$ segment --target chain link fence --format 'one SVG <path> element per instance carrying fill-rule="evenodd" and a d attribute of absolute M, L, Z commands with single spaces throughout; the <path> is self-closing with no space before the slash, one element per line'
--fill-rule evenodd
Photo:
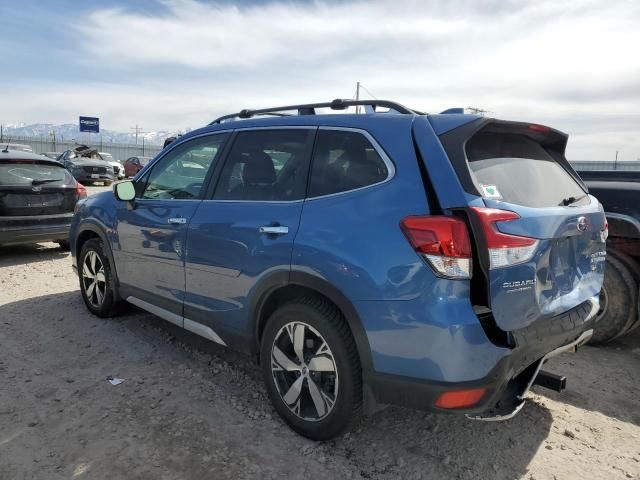
<path fill-rule="evenodd" d="M 115 159 L 123 161 L 134 156 L 144 156 L 153 157 L 163 148 L 159 145 L 151 145 L 142 143 L 138 144 L 126 144 L 107 142 L 98 142 L 88 145 L 95 148 L 102 152 L 110 153 Z M 30 146 L 34 153 L 54 152 L 61 153 L 74 147 L 78 143 L 72 140 L 70 141 L 64 141 L 47 137 L 30 137 L 12 136 L 4 135 L 2 141 L 8 143 L 24 144 Z"/>
<path fill-rule="evenodd" d="M 611 170 L 622 171 L 640 171 L 640 161 L 569 161 L 575 170 L 580 171 L 586 171 L 603 170 L 607 171 Z"/>

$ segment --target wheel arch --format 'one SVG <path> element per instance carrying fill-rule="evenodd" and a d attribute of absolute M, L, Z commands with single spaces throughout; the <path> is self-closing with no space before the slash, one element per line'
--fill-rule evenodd
<path fill-rule="evenodd" d="M 75 241 L 74 250 L 75 256 L 78 262 L 83 244 L 92 238 L 99 238 L 103 243 L 113 277 L 116 287 L 114 294 L 119 298 L 119 284 L 116 266 L 110 244 L 104 231 L 99 225 L 87 222 L 82 224 L 79 228 Z"/>
<path fill-rule="evenodd" d="M 616 237 L 634 238 L 635 239 L 640 240 L 640 220 L 632 216 L 615 212 L 605 212 L 609 227 L 609 235 Z"/>
<path fill-rule="evenodd" d="M 345 295 L 327 281 L 312 274 L 301 272 L 292 272 L 287 276 L 277 276 L 266 283 L 261 289 L 259 294 L 255 296 L 256 300 L 251 311 L 253 312 L 253 336 L 252 349 L 254 354 L 259 354 L 260 348 L 260 340 L 269 315 L 280 305 L 286 301 L 310 295 L 314 295 L 322 297 L 334 304 L 343 315 L 350 330 L 356 346 L 361 365 L 363 370 L 372 370 L 372 361 L 371 352 L 367 336 L 354 305 Z"/>

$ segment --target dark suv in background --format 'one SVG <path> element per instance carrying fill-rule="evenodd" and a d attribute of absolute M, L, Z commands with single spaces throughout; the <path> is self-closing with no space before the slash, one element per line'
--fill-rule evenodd
<path fill-rule="evenodd" d="M 0 246 L 51 241 L 57 242 L 64 248 L 68 248 L 69 229 L 77 200 L 87 196 L 86 189 L 74 179 L 70 173 L 58 162 L 34 153 L 5 150 L 0 152 Z"/>
<path fill-rule="evenodd" d="M 602 206 L 589 192 L 564 157 L 567 135 L 546 126 L 460 114 L 424 115 L 393 102 L 336 100 L 326 103 L 246 111 L 223 117 L 170 143 L 133 181 L 119 182 L 113 192 L 98 193 L 80 204 L 72 225 L 72 254 L 86 308 L 98 316 L 113 316 L 126 301 L 220 344 L 248 353 L 259 359 L 268 393 L 279 415 L 295 430 L 314 439 L 332 438 L 377 403 L 391 403 L 491 420 L 511 418 L 524 406 L 524 395 L 535 382 L 560 390 L 564 382 L 540 369 L 547 358 L 582 344 L 590 338 L 602 287 L 607 231 Z M 366 114 L 319 114 L 319 108 L 339 110 L 362 105 Z"/>

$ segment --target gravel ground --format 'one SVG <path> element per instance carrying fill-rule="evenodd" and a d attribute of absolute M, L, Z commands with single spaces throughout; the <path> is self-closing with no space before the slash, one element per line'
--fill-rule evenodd
<path fill-rule="evenodd" d="M 640 331 L 604 348 L 583 347 L 577 354 L 565 354 L 552 360 L 548 369 L 568 376 L 568 390 L 560 394 L 536 389 L 519 416 L 506 423 L 479 423 L 455 416 L 439 415 L 391 407 L 361 421 L 355 430 L 331 442 L 311 442 L 292 433 L 269 406 L 257 367 L 242 357 L 136 309 L 116 319 L 103 320 L 90 315 L 83 304 L 68 256 L 53 244 L 0 248 L 0 479 L 40 479 L 77 478 L 106 479 L 296 478 L 435 479 L 443 478 L 552 479 L 640 479 Z M 110 376 L 126 379 L 115 387 L 105 379 Z"/>

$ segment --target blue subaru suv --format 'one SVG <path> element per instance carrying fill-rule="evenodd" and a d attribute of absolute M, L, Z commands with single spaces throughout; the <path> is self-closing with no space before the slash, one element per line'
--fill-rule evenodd
<path fill-rule="evenodd" d="M 568 136 L 550 127 L 454 113 L 426 115 L 390 101 L 338 101 L 241 112 L 219 119 L 170 143 L 135 179 L 115 184 L 114 191 L 94 195 L 78 204 L 71 229 L 71 249 L 84 303 L 92 313 L 105 318 L 116 314 L 125 301 L 217 343 L 252 355 L 260 364 L 269 397 L 284 421 L 303 436 L 327 440 L 346 428 L 360 415 L 388 403 L 490 420 L 509 418 L 522 408 L 524 395 L 535 382 L 560 389 L 565 379 L 540 370 L 546 358 L 586 342 L 591 335 L 603 278 L 607 227 L 602 208 L 563 156 Z M 355 106 L 361 110 L 354 115 L 345 110 Z"/>

